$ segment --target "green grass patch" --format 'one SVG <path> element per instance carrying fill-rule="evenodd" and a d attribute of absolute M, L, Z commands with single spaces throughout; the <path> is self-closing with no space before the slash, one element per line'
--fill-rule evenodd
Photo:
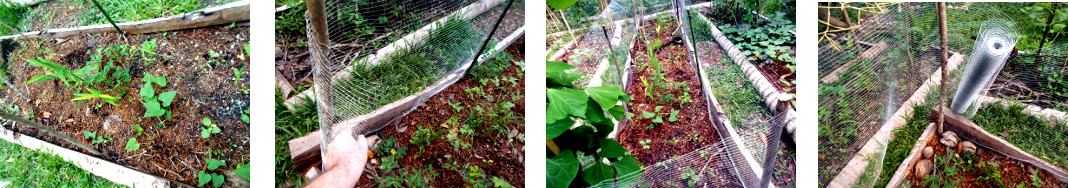
<path fill-rule="evenodd" d="M 361 96 L 347 96 L 339 95 L 335 100 L 335 106 L 340 112 L 358 115 L 367 113 L 381 106 L 391 103 L 421 90 L 457 66 L 470 61 L 485 38 L 485 34 L 474 28 L 472 22 L 453 17 L 443 23 L 440 29 L 431 33 L 425 45 L 414 49 L 402 49 L 386 61 L 374 66 L 368 67 L 362 63 L 355 63 L 351 78 L 337 80 L 334 87 L 335 91 L 351 91 Z"/>
<path fill-rule="evenodd" d="M 1068 131 L 1065 130 L 1068 125 L 1064 124 L 1055 125 L 1040 118 L 1023 112 L 1024 106 L 1014 105 L 1008 107 L 997 104 L 992 104 L 980 109 L 972 119 L 975 123 L 991 133 L 1004 139 L 1010 143 L 1035 156 L 1053 164 L 1058 166 L 1065 167 L 1068 163 L 1068 155 L 1064 155 L 1068 150 Z"/>
<path fill-rule="evenodd" d="M 913 113 L 908 118 L 904 126 L 894 131 L 894 136 L 887 146 L 882 165 L 883 172 L 877 180 L 874 187 L 884 187 L 888 184 L 891 177 L 898 167 L 910 153 L 913 146 L 919 138 L 929 123 L 928 118 L 930 115 L 933 104 L 925 104 L 927 105 L 913 106 Z"/>
<path fill-rule="evenodd" d="M 11 29 L 17 27 L 27 11 L 30 9 L 27 7 L 17 5 L 8 0 L 4 0 L 0 2 L 0 20 L 4 25 L 0 26 L 0 35 L 9 35 L 18 32 Z"/>
<path fill-rule="evenodd" d="M 0 140 L 0 181 L 7 181 L 11 182 L 10 187 L 123 187 L 100 177 L 96 176 L 82 169 L 54 154 L 50 151 L 28 149 L 5 140 Z"/>
<path fill-rule="evenodd" d="M 303 98 L 304 103 L 295 106 L 294 110 L 288 110 L 283 103 L 287 99 L 281 95 L 281 92 L 276 92 L 275 101 L 275 132 L 276 136 L 275 181 L 275 185 L 285 185 L 288 183 L 295 186 L 299 186 L 305 183 L 302 175 L 298 174 L 292 165 L 288 148 L 288 142 L 289 140 L 301 137 L 309 133 L 319 130 L 316 106 L 316 101 L 308 98 Z"/>
<path fill-rule="evenodd" d="M 722 105 L 724 112 L 735 126 L 739 126 L 744 125 L 743 122 L 758 117 L 766 121 L 773 114 L 770 110 L 764 103 L 755 87 L 750 83 L 746 76 L 739 67 L 733 64 L 730 58 L 724 57 L 720 62 L 728 66 L 722 67 L 714 66 L 708 69 L 709 84 L 716 98 Z"/>
<path fill-rule="evenodd" d="M 175 15 L 196 11 L 207 7 L 209 4 L 195 0 L 98 0 L 101 6 L 114 18 L 116 22 L 122 22 L 137 21 Z M 108 22 L 98 9 L 92 7 L 92 0 L 74 0 L 76 4 L 87 5 L 79 19 L 82 25 L 104 24 Z"/>

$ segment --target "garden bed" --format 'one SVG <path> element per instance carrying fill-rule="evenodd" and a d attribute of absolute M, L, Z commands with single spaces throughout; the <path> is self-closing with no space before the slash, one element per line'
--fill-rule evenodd
<path fill-rule="evenodd" d="M 198 172 L 218 173 L 224 170 L 231 170 L 249 162 L 249 127 L 247 118 L 249 106 L 248 83 L 249 56 L 247 52 L 249 37 L 248 27 L 214 27 L 149 34 L 124 36 L 113 33 L 92 34 L 62 39 L 39 39 L 21 40 L 4 46 L 5 52 L 10 52 L 5 64 L 11 80 L 23 94 L 6 86 L 3 99 L 13 105 L 9 109 L 56 130 L 103 152 L 104 156 L 98 156 L 140 171 L 192 185 L 197 185 Z M 124 74 L 117 70 L 107 80 L 118 80 L 110 85 L 88 85 L 118 98 L 113 105 L 99 99 L 71 101 L 75 93 L 87 91 L 69 87 L 56 79 L 27 84 L 29 79 L 42 75 L 50 70 L 31 65 L 27 60 L 36 58 L 52 62 L 68 69 L 78 70 L 84 67 L 113 63 L 116 69 L 129 69 Z M 145 117 L 146 109 L 139 94 L 144 87 L 151 87 L 159 93 L 166 91 L 177 91 L 170 107 L 163 107 L 171 117 Z M 72 144 L 28 126 L 19 125 L 11 128 L 15 131 L 88 154 Z M 202 129 L 207 126 L 201 122 L 208 118 L 221 132 L 209 134 L 211 138 L 202 138 Z M 209 158 L 226 162 L 219 170 L 205 169 Z M 147 84 L 142 80 L 148 76 L 164 78 L 167 84 Z"/>
<path fill-rule="evenodd" d="M 1053 175 L 1025 162 L 1016 160 L 979 145 L 974 152 L 961 151 L 959 147 L 950 148 L 936 141 L 943 137 L 934 133 L 926 146 L 933 149 L 933 156 L 920 160 L 929 160 L 925 163 L 931 164 L 930 173 L 922 178 L 916 177 L 915 172 L 917 167 L 912 169 L 908 176 L 906 185 L 911 184 L 911 187 L 924 187 L 942 185 L 957 187 L 996 187 L 1000 186 L 1013 187 L 1021 186 L 1032 187 L 1065 187 Z"/>
<path fill-rule="evenodd" d="M 780 91 L 787 93 L 795 93 L 796 83 L 795 84 L 796 75 L 794 70 L 796 55 L 796 49 L 793 20 L 786 17 L 786 13 L 782 12 L 775 14 L 770 18 L 740 9 L 707 8 L 699 10 L 702 16 L 708 16 L 735 45 L 758 69 L 768 81 Z M 728 18 L 737 15 L 746 15 L 756 22 Z"/>
<path fill-rule="evenodd" d="M 561 57 L 561 61 L 576 66 L 572 73 L 581 74 L 584 76 L 575 81 L 575 85 L 585 86 L 591 81 L 592 77 L 597 70 L 601 61 L 609 52 L 609 46 L 602 29 L 598 28 L 594 29 L 590 29 L 582 36 L 580 38 L 572 49 L 567 49 Z"/>
<path fill-rule="evenodd" d="M 508 49 L 480 65 L 476 65 L 464 78 L 429 99 L 412 112 L 377 133 L 386 141 L 378 143 L 378 151 L 369 166 L 373 171 L 365 172 L 360 181 L 360 187 L 391 185 L 444 187 L 462 185 L 486 185 L 499 180 L 515 186 L 524 186 L 524 136 L 523 115 L 524 109 L 523 42 L 512 43 Z"/>
<path fill-rule="evenodd" d="M 750 150 L 750 155 L 759 160 L 764 160 L 763 156 L 770 139 L 783 139 L 781 138 L 773 138 L 769 134 L 768 125 L 773 123 L 773 113 L 769 107 L 765 105 L 759 94 L 738 66 L 731 62 L 730 58 L 724 54 L 717 44 L 710 42 L 699 42 L 697 44 L 699 51 L 699 60 L 706 71 L 712 93 L 720 104 L 730 123 L 742 138 L 742 145 Z M 784 142 L 779 142 L 780 151 L 776 155 L 776 159 L 773 185 L 780 187 L 791 185 L 794 181 L 796 169 L 795 162 L 796 157 L 794 148 L 789 146 Z"/>
<path fill-rule="evenodd" d="M 661 48 L 649 49 L 649 44 L 642 40 L 636 41 L 631 53 L 635 55 L 635 63 L 631 74 L 632 80 L 626 92 L 630 97 L 629 112 L 635 114 L 625 121 L 617 140 L 634 155 L 639 163 L 648 166 L 697 149 L 720 142 L 720 138 L 712 124 L 707 109 L 708 104 L 704 99 L 700 89 L 701 85 L 693 68 L 680 38 L 672 34 L 675 29 L 661 29 L 662 32 L 654 33 L 648 39 L 652 41 L 662 41 Z M 676 28 L 674 21 L 649 21 L 642 25 L 646 31 L 655 31 L 658 26 L 666 28 Z M 655 73 L 663 71 L 665 81 L 659 86 L 643 84 L 641 80 L 653 81 Z M 644 55 L 651 49 L 662 70 L 655 69 L 649 56 Z M 654 117 L 643 117 L 646 113 L 656 113 L 664 123 L 653 124 Z M 677 121 L 670 121 L 670 115 L 673 110 L 677 111 Z M 667 97 L 678 101 L 667 102 L 655 97 Z M 677 89 L 659 88 L 669 85 L 677 85 Z"/>

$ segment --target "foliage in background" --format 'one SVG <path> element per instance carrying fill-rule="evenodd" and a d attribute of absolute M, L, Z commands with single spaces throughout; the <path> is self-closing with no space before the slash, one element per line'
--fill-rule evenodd
<path fill-rule="evenodd" d="M 1022 14 L 1027 16 L 1025 22 L 1016 23 L 1021 32 L 1019 41 L 1016 45 L 1016 49 L 1031 50 L 1038 49 L 1041 43 L 1045 40 L 1044 46 L 1049 46 L 1053 44 L 1057 44 L 1058 39 L 1063 42 L 1064 40 L 1061 35 L 1065 30 L 1068 23 L 1068 4 L 1062 3 L 1056 3 L 1038 2 L 1026 7 L 1020 8 L 1018 13 L 1014 11 L 1008 13 L 1012 15 Z"/>
<path fill-rule="evenodd" d="M 17 28 L 20 22 L 26 13 L 31 8 L 17 5 L 8 0 L 0 1 L 0 20 L 4 25 L 0 25 L 0 35 L 7 35 L 14 34 L 17 32 L 10 29 L 12 28 Z"/>
<path fill-rule="evenodd" d="M 621 119 L 624 113 L 623 106 L 616 104 L 620 102 L 626 102 L 629 98 L 619 87 L 609 86 L 603 86 L 591 88 L 580 88 L 571 83 L 582 75 L 565 72 L 575 67 L 566 63 L 560 62 L 547 62 L 546 68 L 547 84 L 546 96 L 548 100 L 547 108 L 547 138 L 558 144 L 559 154 L 553 155 L 551 151 L 547 156 L 547 186 L 553 187 L 586 186 L 596 184 L 608 179 L 640 171 L 641 165 L 616 141 L 606 137 L 614 129 L 615 125 L 610 118 Z M 585 122 L 576 127 L 572 128 L 576 121 Z"/>
<path fill-rule="evenodd" d="M 721 27 L 724 34 L 737 44 L 735 45 L 742 51 L 742 55 L 749 57 L 749 60 L 759 65 L 768 59 L 787 62 L 794 63 L 796 51 L 792 50 L 790 46 L 794 46 L 796 40 L 790 32 L 794 30 L 795 26 L 793 22 L 787 18 L 785 12 L 778 12 L 765 19 L 756 19 L 752 22 L 735 26 L 730 24 L 723 24 Z"/>

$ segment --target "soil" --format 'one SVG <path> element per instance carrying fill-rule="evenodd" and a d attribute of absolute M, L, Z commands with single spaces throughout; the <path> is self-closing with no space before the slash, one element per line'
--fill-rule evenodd
<path fill-rule="evenodd" d="M 949 148 L 937 141 L 941 136 L 935 135 L 932 142 L 927 144 L 934 149 L 935 156 L 945 156 L 949 149 L 955 150 L 958 155 L 978 155 L 978 158 L 985 164 L 995 162 L 998 164 L 997 170 L 1000 171 L 1001 181 L 1006 185 L 997 185 L 979 181 L 979 177 L 988 176 L 987 174 L 978 169 L 978 166 L 971 166 L 961 169 L 960 173 L 953 177 L 940 177 L 940 182 L 946 179 L 959 180 L 960 184 L 954 186 L 967 188 L 974 187 L 1015 187 L 1019 184 L 1023 184 L 1027 187 L 1036 187 L 1032 185 L 1032 174 L 1037 171 L 1040 179 L 1046 183 L 1042 187 L 1068 187 L 1068 184 L 1063 184 L 1050 173 L 1027 163 L 1015 160 L 1009 157 L 988 149 L 982 146 L 978 146 L 975 154 L 965 153 L 959 147 Z M 924 180 L 916 178 L 911 172 L 905 181 L 915 184 L 911 187 L 928 187 L 920 182 Z M 943 169 L 943 167 L 932 167 L 932 174 L 939 170 Z M 962 165 L 971 165 L 966 162 Z M 931 164 L 933 166 L 938 164 Z"/>
<path fill-rule="evenodd" d="M 378 177 L 386 175 L 397 175 L 397 169 L 406 167 L 423 169 L 430 167 L 440 175 L 427 184 L 433 187 L 453 187 L 465 185 L 465 175 L 446 168 L 446 164 L 459 164 L 461 169 L 476 165 L 481 168 L 487 179 L 494 177 L 500 178 L 515 186 L 524 187 L 524 158 L 525 144 L 519 135 L 525 131 L 523 118 L 525 97 L 511 98 L 516 94 L 524 93 L 525 87 L 523 76 L 518 74 L 524 69 L 513 64 L 500 77 L 509 77 L 518 78 L 516 85 L 502 80 L 500 87 L 495 87 L 493 83 L 483 84 L 471 76 L 472 68 L 464 78 L 429 99 L 407 115 L 378 132 L 382 138 L 395 138 L 399 146 L 408 148 L 407 154 L 399 162 L 399 167 L 388 172 L 377 168 L 376 162 L 372 162 L 368 171 L 360 179 L 358 187 L 377 187 Z M 414 133 L 421 127 L 443 132 L 456 131 L 460 126 L 446 126 L 445 122 L 452 117 L 458 117 L 462 120 L 471 118 L 469 114 L 474 105 L 485 106 L 506 102 L 513 102 L 515 106 L 509 111 L 519 117 L 501 124 L 503 130 L 507 130 L 510 134 L 489 134 L 477 135 L 468 142 L 472 147 L 461 149 L 454 148 L 444 137 L 437 138 L 428 145 L 424 145 L 425 152 L 419 152 L 420 145 L 411 143 L 411 139 L 418 134 Z M 522 37 L 505 50 L 514 55 L 513 61 L 523 61 L 524 46 Z M 468 94 L 465 89 L 480 87 L 486 94 L 495 98 L 499 102 L 487 101 L 479 95 Z M 458 103 L 468 105 L 464 110 L 456 110 L 448 103 Z M 388 155 L 376 153 L 373 161 L 381 161 L 383 156 Z M 475 130 L 480 132 L 489 130 Z"/>
<path fill-rule="evenodd" d="M 756 67 L 766 78 L 772 85 L 782 92 L 791 93 L 795 93 L 796 85 L 788 82 L 796 81 L 796 73 L 786 66 L 792 64 L 788 62 L 771 59 L 769 63 L 764 63 L 753 61 L 753 65 L 760 65 Z M 728 23 L 735 26 L 749 23 L 739 23 L 743 19 L 730 18 L 741 14 L 726 14 L 723 12 L 731 12 L 731 10 L 713 10 L 709 8 L 700 9 L 706 16 L 719 22 Z M 792 44 L 791 49 L 794 53 L 788 54 L 796 59 L 796 44 Z M 745 13 L 746 11 L 740 9 L 735 11 L 739 11 Z"/>
<path fill-rule="evenodd" d="M 630 87 L 625 90 L 631 98 L 629 105 L 629 112 L 637 115 L 633 117 L 623 121 L 617 140 L 644 166 L 649 166 L 720 142 L 720 138 L 709 117 L 707 103 L 704 99 L 700 89 L 701 85 L 697 78 L 697 73 L 690 64 L 687 52 L 684 48 L 679 37 L 673 36 L 670 29 L 660 33 L 653 33 L 649 40 L 659 39 L 666 42 L 661 48 L 655 51 L 661 65 L 662 69 L 666 71 L 665 79 L 682 82 L 692 88 L 684 91 L 674 90 L 670 91 L 666 90 L 649 93 L 659 96 L 671 93 L 682 97 L 682 92 L 686 92 L 693 102 L 670 104 L 660 104 L 655 100 L 646 95 L 646 87 L 641 82 L 641 78 L 651 79 L 654 72 L 648 56 L 636 55 Z M 680 111 L 677 116 L 679 120 L 675 122 L 666 121 L 662 124 L 656 124 L 652 129 L 647 129 L 652 123 L 652 119 L 644 118 L 639 118 L 643 112 L 652 112 L 656 106 L 666 106 L 657 113 L 669 113 L 672 109 Z M 646 31 L 654 31 L 658 23 L 667 28 L 675 28 L 674 22 L 657 23 L 649 20 L 643 26 Z M 647 43 L 639 39 L 630 54 L 647 54 Z M 726 167 L 722 167 L 717 174 L 732 174 Z M 645 149 L 638 141 L 651 140 L 646 146 L 650 149 Z M 737 186 L 741 185 L 717 185 L 712 187 Z M 731 178 L 735 176 L 724 175 L 715 177 Z M 715 181 L 727 183 L 738 181 Z M 687 138 L 683 140 L 671 141 L 679 138 Z"/>
<path fill-rule="evenodd" d="M 241 120 L 241 116 L 249 107 L 249 95 L 243 90 L 248 88 L 248 74 L 249 60 L 243 45 L 249 42 L 249 27 L 217 27 L 185 30 L 139 35 L 121 36 L 113 33 L 95 34 L 59 39 L 22 40 L 14 47 L 14 51 L 6 61 L 13 83 L 31 99 L 25 98 L 9 88 L 3 92 L 3 100 L 18 107 L 24 115 L 30 115 L 32 120 L 51 127 L 89 146 L 91 140 L 85 139 L 83 131 L 97 131 L 97 134 L 110 136 L 114 141 L 91 145 L 105 154 L 100 157 L 140 171 L 196 186 L 198 172 L 205 169 L 205 159 L 212 158 L 225 161 L 227 165 L 219 169 L 231 170 L 249 161 L 249 125 Z M 66 88 L 58 79 L 34 83 L 25 83 L 28 79 L 46 73 L 45 69 L 31 66 L 25 59 L 44 58 L 70 69 L 79 69 L 84 66 L 91 53 L 110 45 L 128 44 L 135 47 L 153 38 L 157 41 L 155 62 L 137 57 L 119 66 L 130 68 L 132 80 L 125 89 L 126 93 L 114 106 L 96 99 L 72 103 L 74 91 Z M 166 75 L 168 85 L 162 89 L 156 85 L 157 93 L 174 90 L 179 91 L 170 108 L 173 119 L 143 118 L 145 111 L 137 93 L 144 84 L 141 79 L 147 71 L 157 76 Z M 27 126 L 18 125 L 12 128 L 18 132 L 88 154 L 72 144 Z M 205 139 L 199 136 L 202 118 L 208 118 L 220 127 L 222 132 Z M 140 149 L 128 152 L 123 149 L 130 138 L 136 138 L 141 145 Z M 243 75 L 235 80 L 234 69 L 246 69 Z M 112 121 L 105 127 L 105 122 L 112 117 L 122 121 Z M 138 134 L 135 127 L 142 127 L 144 134 Z M 209 56 L 209 51 L 218 52 L 218 57 Z"/>

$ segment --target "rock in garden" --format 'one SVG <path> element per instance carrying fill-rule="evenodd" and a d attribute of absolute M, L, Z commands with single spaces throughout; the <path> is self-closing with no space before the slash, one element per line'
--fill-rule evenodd
<path fill-rule="evenodd" d="M 974 153 L 976 150 L 977 146 L 973 143 L 969 141 L 962 141 L 960 145 L 961 145 L 962 150 L 966 152 L 970 152 Z"/>
<path fill-rule="evenodd" d="M 275 56 L 276 54 L 275 58 L 279 58 L 283 56 L 283 52 L 281 48 L 277 46 L 275 48 Z"/>
<path fill-rule="evenodd" d="M 927 159 L 923 159 L 916 163 L 916 165 L 914 168 L 914 175 L 917 179 L 921 179 L 923 178 L 930 173 L 931 168 L 930 170 L 931 161 Z"/>
<path fill-rule="evenodd" d="M 923 156 L 924 159 L 928 159 L 932 157 L 934 153 L 933 148 L 929 146 L 928 146 L 924 148 L 922 152 Z"/>
<path fill-rule="evenodd" d="M 950 131 L 947 131 L 942 134 L 942 137 L 939 142 L 946 146 L 951 148 L 956 146 L 959 141 L 959 139 L 956 134 Z"/>

